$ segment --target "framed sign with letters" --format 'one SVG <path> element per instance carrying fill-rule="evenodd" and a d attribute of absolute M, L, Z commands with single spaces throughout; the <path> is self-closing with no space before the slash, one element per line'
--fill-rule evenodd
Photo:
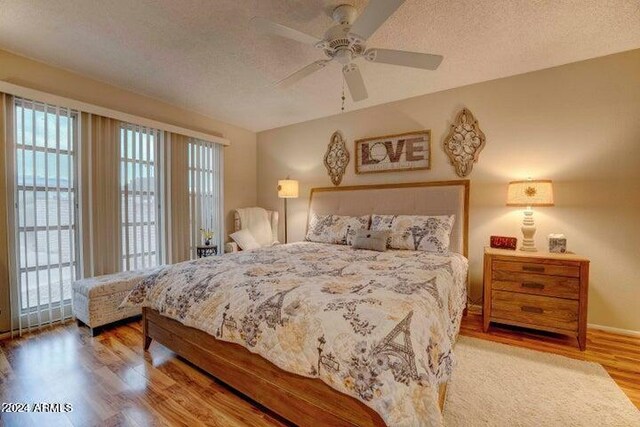
<path fill-rule="evenodd" d="M 414 132 L 355 140 L 355 174 L 403 171 L 430 169 L 431 159 L 431 134 L 430 130 Z"/>

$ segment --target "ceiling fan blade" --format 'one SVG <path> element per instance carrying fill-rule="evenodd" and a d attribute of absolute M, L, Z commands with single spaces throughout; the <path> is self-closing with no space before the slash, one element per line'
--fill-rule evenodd
<path fill-rule="evenodd" d="M 404 2 L 406 0 L 370 0 L 368 5 L 356 20 L 350 30 L 350 35 L 358 38 L 363 41 L 367 40 Z"/>
<path fill-rule="evenodd" d="M 354 103 L 368 98 L 367 90 L 363 79 L 358 66 L 354 63 L 350 63 L 343 67 L 343 74 L 350 93 Z"/>
<path fill-rule="evenodd" d="M 272 34 L 297 41 L 303 43 L 313 45 L 321 41 L 320 39 L 286 26 L 282 25 L 261 17 L 253 17 L 250 22 L 256 30 L 262 33 Z"/>
<path fill-rule="evenodd" d="M 384 63 L 424 69 L 433 70 L 437 69 L 444 57 L 440 55 L 427 54 L 415 52 L 387 49 L 375 49 L 368 49 L 364 55 L 365 59 L 372 62 Z"/>
<path fill-rule="evenodd" d="M 313 73 L 325 67 L 331 60 L 318 60 L 306 66 L 285 78 L 275 83 L 275 86 L 281 87 L 285 88 L 290 86 Z"/>

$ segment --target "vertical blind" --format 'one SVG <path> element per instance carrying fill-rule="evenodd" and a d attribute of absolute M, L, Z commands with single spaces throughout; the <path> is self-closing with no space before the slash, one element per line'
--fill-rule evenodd
<path fill-rule="evenodd" d="M 121 157 L 121 122 L 101 116 L 81 113 L 81 138 L 79 146 L 81 152 L 78 161 L 80 168 L 80 190 L 81 197 L 80 212 L 83 226 L 81 236 L 85 249 L 83 253 L 83 265 L 87 276 L 98 276 L 122 271 L 122 240 L 120 231 L 122 226 L 121 209 L 121 186 L 120 181 Z"/>
<path fill-rule="evenodd" d="M 214 233 L 212 244 L 217 245 L 219 254 L 223 251 L 222 197 L 223 155 L 222 147 L 218 144 L 191 138 L 188 143 L 189 201 L 189 214 L 191 235 L 190 244 L 191 257 L 196 258 L 196 248 L 204 243 L 200 230 L 208 230 Z"/>
<path fill-rule="evenodd" d="M 13 207 L 7 210 L 8 236 L 11 313 L 11 330 L 24 331 L 73 317 L 72 283 L 80 278 L 126 270 L 140 269 L 196 257 L 196 247 L 203 243 L 199 230 L 206 229 L 214 232 L 213 242 L 221 253 L 223 245 L 223 145 L 85 112 L 27 98 L 2 94 L 0 143 L 4 148 L 6 174 L 7 192 L 3 197 Z M 180 249 L 179 257 L 171 253 L 171 247 Z"/>
<path fill-rule="evenodd" d="M 139 126 L 132 124 L 123 124 L 120 131 L 121 161 L 120 175 L 121 191 L 122 255 L 122 270 L 127 271 L 156 266 L 162 264 L 160 239 L 161 227 L 161 188 L 159 176 L 159 161 L 158 156 L 162 139 L 162 132 L 154 129 Z"/>
<path fill-rule="evenodd" d="M 14 200 L 15 204 L 15 256 L 17 267 L 17 303 L 19 331 L 66 318 L 71 317 L 71 284 L 79 274 L 76 217 L 76 143 L 78 124 L 78 112 L 16 97 L 13 105 L 15 160 Z"/>

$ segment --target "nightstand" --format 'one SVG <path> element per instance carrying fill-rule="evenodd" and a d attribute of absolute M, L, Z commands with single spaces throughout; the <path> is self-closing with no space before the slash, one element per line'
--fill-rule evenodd
<path fill-rule="evenodd" d="M 587 306 L 589 271 L 589 260 L 570 253 L 560 254 L 544 252 L 526 252 L 489 248 L 485 248 L 484 256 L 483 329 L 487 332 L 490 322 L 506 324 L 574 336 L 577 338 L 581 351 L 586 349 Z"/>

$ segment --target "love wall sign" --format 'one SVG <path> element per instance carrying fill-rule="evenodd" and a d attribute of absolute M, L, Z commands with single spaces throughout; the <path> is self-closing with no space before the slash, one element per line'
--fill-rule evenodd
<path fill-rule="evenodd" d="M 431 157 L 431 134 L 430 130 L 414 132 L 355 140 L 355 151 L 356 155 L 355 168 L 356 174 L 403 171 L 430 169 Z"/>

